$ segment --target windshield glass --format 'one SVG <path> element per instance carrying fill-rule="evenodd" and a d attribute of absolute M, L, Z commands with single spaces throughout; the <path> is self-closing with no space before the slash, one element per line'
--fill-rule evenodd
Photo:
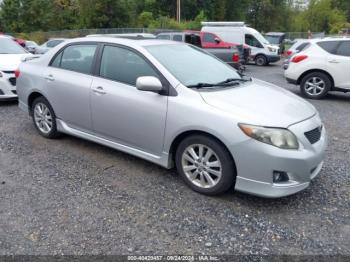
<path fill-rule="evenodd" d="M 266 39 L 269 43 L 278 45 L 280 43 L 279 39 L 280 41 L 280 37 L 276 36 L 270 36 L 266 35 L 265 37 Z"/>
<path fill-rule="evenodd" d="M 268 40 L 263 37 L 259 32 L 257 32 L 253 34 L 258 41 L 262 44 L 266 45 L 270 44 Z"/>
<path fill-rule="evenodd" d="M 8 38 L 0 38 L 0 54 L 23 54 L 27 53 L 21 46 L 12 40 Z"/>
<path fill-rule="evenodd" d="M 146 46 L 145 48 L 171 73 L 185 86 L 195 85 L 199 83 L 217 83 L 230 78 L 241 79 L 240 75 L 232 68 L 211 55 L 194 46 L 183 44 L 185 45 L 168 45 Z"/>

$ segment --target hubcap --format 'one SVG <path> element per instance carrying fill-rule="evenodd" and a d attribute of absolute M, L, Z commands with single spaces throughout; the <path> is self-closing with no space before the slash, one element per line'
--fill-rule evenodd
<path fill-rule="evenodd" d="M 38 128 L 42 133 L 47 134 L 51 132 L 53 124 L 52 120 L 52 116 L 50 111 L 48 107 L 46 105 L 42 103 L 39 103 L 35 105 L 34 112 L 34 117 L 35 123 Z"/>
<path fill-rule="evenodd" d="M 220 180 L 222 176 L 222 166 L 219 158 L 213 150 L 207 146 L 199 144 L 195 144 L 187 147 L 182 156 L 182 167 L 185 174 L 188 179 L 195 185 L 202 188 L 211 188 L 215 186 Z"/>
<path fill-rule="evenodd" d="M 314 96 L 318 95 L 324 91 L 325 87 L 325 81 L 318 77 L 312 77 L 305 82 L 304 88 L 306 93 L 312 96 Z"/>

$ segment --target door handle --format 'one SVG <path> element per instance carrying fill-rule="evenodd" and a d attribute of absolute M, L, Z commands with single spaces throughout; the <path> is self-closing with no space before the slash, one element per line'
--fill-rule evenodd
<path fill-rule="evenodd" d="M 102 95 L 106 94 L 106 91 L 104 91 L 103 87 L 99 86 L 100 87 L 93 88 L 93 92 L 97 94 Z"/>
<path fill-rule="evenodd" d="M 54 81 L 55 80 L 53 76 L 54 75 L 49 74 L 51 75 L 46 76 L 45 79 L 49 81 Z"/>
<path fill-rule="evenodd" d="M 339 61 L 335 60 L 330 60 L 329 63 L 334 63 L 336 64 L 341 63 Z"/>

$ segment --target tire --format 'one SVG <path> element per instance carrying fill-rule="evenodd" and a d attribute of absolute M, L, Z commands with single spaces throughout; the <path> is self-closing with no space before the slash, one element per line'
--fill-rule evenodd
<path fill-rule="evenodd" d="M 192 135 L 185 138 L 179 145 L 176 151 L 175 160 L 178 173 L 180 174 L 188 186 L 195 191 L 207 195 L 216 195 L 224 193 L 234 186 L 235 183 L 236 173 L 235 165 L 228 150 L 219 142 L 215 139 L 204 135 Z M 189 152 L 193 149 L 196 157 L 201 158 L 196 162 Z M 207 162 L 205 158 L 211 154 Z M 185 171 L 185 167 L 190 167 L 190 168 Z M 205 163 L 211 163 L 210 167 Z M 199 150 L 201 146 L 202 151 Z"/>
<path fill-rule="evenodd" d="M 264 66 L 268 64 L 266 56 L 262 55 L 257 55 L 255 58 L 255 62 L 257 66 Z"/>
<path fill-rule="evenodd" d="M 57 131 L 56 118 L 55 114 L 50 104 L 43 96 L 36 98 L 33 102 L 31 110 L 31 114 L 33 121 L 34 125 L 41 136 L 45 137 L 46 138 L 51 139 L 55 138 L 59 136 L 59 132 Z"/>
<path fill-rule="evenodd" d="M 301 81 L 300 85 L 300 89 L 302 96 L 303 96 L 310 99 L 320 99 L 324 98 L 331 89 L 332 87 L 332 82 L 328 75 L 324 73 L 320 72 L 313 72 L 304 76 Z"/>

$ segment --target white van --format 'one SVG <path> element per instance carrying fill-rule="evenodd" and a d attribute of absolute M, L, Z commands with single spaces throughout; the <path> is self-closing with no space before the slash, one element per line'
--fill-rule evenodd
<path fill-rule="evenodd" d="M 252 28 L 246 26 L 244 22 L 202 22 L 202 27 L 201 31 L 214 33 L 221 37 L 224 41 L 237 44 L 244 44 L 248 45 L 251 49 L 251 57 L 257 65 L 266 65 L 273 62 L 276 62 L 280 60 L 279 51 L 279 47 L 271 44 L 256 30 Z"/>

